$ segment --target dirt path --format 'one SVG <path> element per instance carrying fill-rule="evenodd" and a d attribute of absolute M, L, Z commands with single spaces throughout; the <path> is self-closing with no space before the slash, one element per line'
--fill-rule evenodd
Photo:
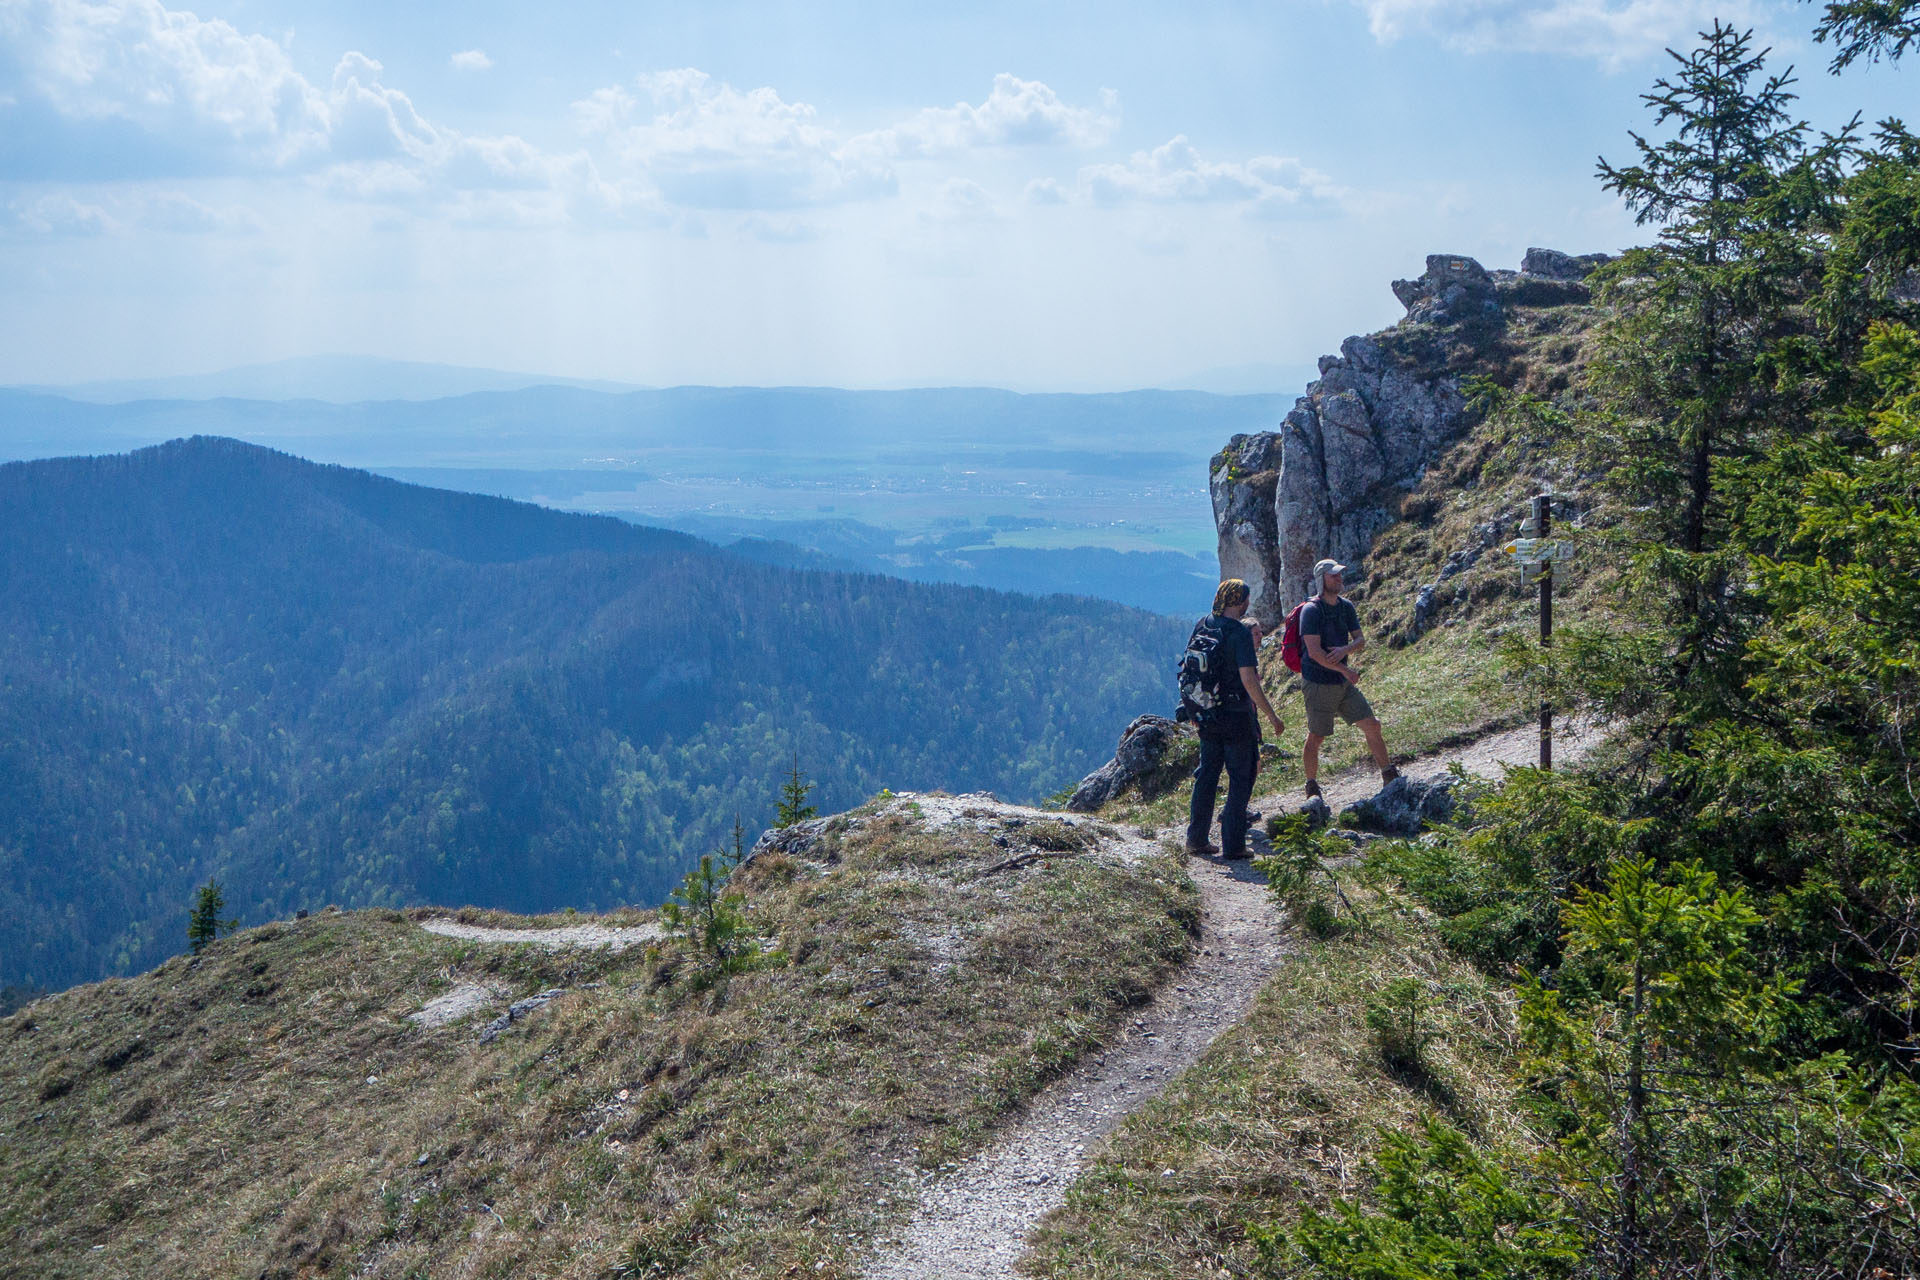
<path fill-rule="evenodd" d="M 1453 764 L 1459 763 L 1468 773 L 1498 779 L 1502 766 L 1529 766 L 1538 763 L 1539 732 L 1536 724 L 1497 733 L 1402 765 L 1402 772 L 1409 777 L 1425 779 L 1445 775 Z M 1605 736 L 1593 722 L 1555 718 L 1553 746 L 1555 764 L 1568 766 L 1584 758 Z M 1379 791 L 1378 773 L 1369 765 L 1325 776 L 1321 779 L 1326 802 L 1334 812 Z M 1298 788 L 1283 795 L 1256 795 L 1251 808 L 1264 814 L 1278 812 L 1281 807 L 1296 808 L 1306 797 Z"/>
<path fill-rule="evenodd" d="M 886 1252 L 863 1272 L 869 1280 L 969 1280 L 1009 1276 L 1029 1233 L 1041 1217 L 1061 1203 L 1089 1148 L 1198 1058 L 1214 1038 L 1243 1017 L 1254 995 L 1283 961 L 1287 948 L 1263 881 L 1244 864 L 1195 862 L 1190 869 L 1203 903 L 1201 951 L 1187 969 L 1136 1016 L 1118 1043 L 1036 1096 L 1022 1121 L 995 1145 L 952 1174 L 925 1184 L 917 1211 L 899 1239 L 882 1243 Z"/>
<path fill-rule="evenodd" d="M 550 929 L 508 929 L 469 925 L 447 918 L 436 918 L 419 922 L 423 930 L 443 936 L 481 942 L 537 945 L 549 950 L 609 948 L 615 952 L 662 937 L 660 926 L 651 924 L 626 928 L 587 924 Z"/>
<path fill-rule="evenodd" d="M 1086 1156 L 1115 1127 L 1199 1058 L 1217 1036 L 1238 1022 L 1288 954 L 1288 941 L 1263 880 L 1246 864 L 1194 858 L 1188 867 L 1202 898 L 1201 950 L 1189 967 L 1138 1014 L 1118 1043 L 1033 1098 L 1022 1120 L 996 1143 L 949 1174 L 923 1182 L 917 1210 L 898 1237 L 880 1242 L 880 1252 L 863 1271 L 864 1280 L 1011 1280 L 1028 1235 L 1043 1216 L 1062 1203 Z M 1403 773 L 1421 778 L 1445 774 L 1454 762 L 1479 775 L 1497 776 L 1501 765 L 1524 765 L 1537 761 L 1538 728 L 1530 726 L 1501 733 L 1403 765 Z M 1335 810 L 1374 793 L 1380 784 L 1369 767 L 1322 778 L 1325 798 Z M 1589 752 L 1601 737 L 1592 726 L 1556 724 L 1555 761 L 1569 764 Z M 1256 797 L 1254 808 L 1271 814 L 1304 798 L 1297 793 Z M 1169 827 L 1159 837 L 1179 842 L 1185 828 Z"/>

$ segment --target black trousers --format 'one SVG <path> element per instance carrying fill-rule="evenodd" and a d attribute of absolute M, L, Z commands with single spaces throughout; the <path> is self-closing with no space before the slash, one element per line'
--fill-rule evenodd
<path fill-rule="evenodd" d="M 1220 813 L 1221 847 L 1224 857 L 1240 857 L 1246 853 L 1246 814 L 1257 771 L 1259 736 L 1251 714 L 1230 720 L 1218 730 L 1200 732 L 1200 760 L 1194 776 L 1187 840 L 1189 848 L 1203 847 L 1214 813 L 1221 768 L 1225 768 L 1228 780 L 1227 793 Z"/>

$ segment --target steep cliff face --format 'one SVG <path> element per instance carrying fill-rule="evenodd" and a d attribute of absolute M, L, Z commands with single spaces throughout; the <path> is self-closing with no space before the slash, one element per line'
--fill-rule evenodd
<path fill-rule="evenodd" d="M 1438 453 L 1470 427 L 1472 415 L 1461 384 L 1476 374 L 1507 384 L 1524 380 L 1542 365 L 1540 335 L 1558 328 L 1527 323 L 1531 312 L 1590 304 L 1586 277 L 1606 255 L 1576 257 L 1552 250 L 1529 249 L 1519 271 L 1488 271 L 1473 259 L 1455 255 L 1430 255 L 1423 276 L 1391 285 L 1408 314 L 1391 330 L 1346 339 L 1338 355 L 1321 358 L 1320 375 L 1276 430 L 1236 436 L 1212 459 L 1210 481 L 1222 577 L 1243 577 L 1253 589 L 1253 613 L 1272 626 L 1310 590 L 1311 566 L 1324 556 L 1353 565 L 1363 562 L 1377 535 L 1399 517 L 1401 499 L 1417 485 Z"/>

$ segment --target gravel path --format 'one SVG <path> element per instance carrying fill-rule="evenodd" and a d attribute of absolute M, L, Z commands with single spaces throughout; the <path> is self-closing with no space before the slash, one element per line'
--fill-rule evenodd
<path fill-rule="evenodd" d="M 443 936 L 481 942 L 537 945 L 549 950 L 609 948 L 615 952 L 662 937 L 661 927 L 652 924 L 625 928 L 588 924 L 550 929 L 508 929 L 468 925 L 449 918 L 435 918 L 420 922 L 421 929 Z"/>
<path fill-rule="evenodd" d="M 1029 1233 L 1044 1215 L 1061 1204 L 1086 1155 L 1115 1127 L 1199 1058 L 1214 1039 L 1241 1019 L 1258 991 L 1283 963 L 1290 948 L 1263 880 L 1245 864 L 1190 857 L 1188 866 L 1202 898 L 1201 951 L 1179 978 L 1139 1012 L 1118 1043 L 1036 1096 L 1013 1131 L 950 1174 L 923 1182 L 916 1211 L 899 1236 L 879 1243 L 880 1252 L 862 1272 L 864 1280 L 1011 1280 Z M 1538 727 L 1528 725 L 1438 753 L 1401 767 L 1411 777 L 1442 775 L 1456 762 L 1471 773 L 1496 777 L 1502 765 L 1528 765 L 1537 761 Z M 942 802 L 915 797 L 933 823 L 995 819 L 1003 811 L 1056 820 L 1066 816 L 1020 810 L 971 795 Z M 1366 768 L 1323 777 L 1324 798 L 1336 810 L 1378 791 L 1378 773 Z M 1571 764 L 1592 749 L 1602 736 L 1591 724 L 1555 723 L 1555 762 Z M 1270 813 L 1304 798 L 1297 793 L 1255 797 L 1255 809 Z M 1139 846 L 1155 844 L 1127 831 L 1124 849 L 1096 849 L 1095 855 L 1137 856 Z M 1158 837 L 1179 842 L 1185 828 L 1171 826 Z"/>
<path fill-rule="evenodd" d="M 1501 732 L 1401 765 L 1403 775 L 1423 779 L 1445 775 L 1456 762 L 1469 773 L 1497 779 L 1503 766 L 1530 766 L 1538 763 L 1539 734 L 1537 724 Z M 1585 757 L 1606 736 L 1594 722 L 1557 717 L 1554 724 L 1553 748 L 1555 765 L 1570 765 Z M 1322 780 L 1325 801 L 1334 812 L 1379 791 L 1378 772 L 1369 765 L 1325 776 Z M 1279 806 L 1296 807 L 1305 800 L 1304 793 L 1297 789 L 1281 796 L 1255 796 L 1251 808 L 1266 815 L 1279 811 Z"/>
<path fill-rule="evenodd" d="M 1254 995 L 1283 961 L 1287 948 L 1263 880 L 1244 864 L 1193 862 L 1190 869 L 1203 901 L 1202 950 L 1180 977 L 1137 1014 L 1118 1043 L 1036 1096 L 1022 1121 L 996 1145 L 947 1176 L 924 1185 L 918 1209 L 901 1238 L 881 1243 L 886 1252 L 863 1272 L 869 1280 L 963 1280 L 1009 1276 L 1035 1223 L 1062 1202 L 1088 1149 L 1195 1060 L 1219 1034 L 1242 1019 Z"/>

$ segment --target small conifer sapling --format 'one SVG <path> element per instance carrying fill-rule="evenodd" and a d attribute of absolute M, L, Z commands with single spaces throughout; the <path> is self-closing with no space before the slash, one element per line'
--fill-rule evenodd
<path fill-rule="evenodd" d="M 187 933 L 191 951 L 197 955 L 223 932 L 230 932 L 239 926 L 236 918 L 221 919 L 221 914 L 225 909 L 224 897 L 218 881 L 211 880 L 199 890 L 189 918 Z"/>
<path fill-rule="evenodd" d="M 799 769 L 796 751 L 787 780 L 782 785 L 782 796 L 778 809 L 776 826 L 786 828 L 817 816 L 817 808 L 806 801 L 814 786 Z"/>

